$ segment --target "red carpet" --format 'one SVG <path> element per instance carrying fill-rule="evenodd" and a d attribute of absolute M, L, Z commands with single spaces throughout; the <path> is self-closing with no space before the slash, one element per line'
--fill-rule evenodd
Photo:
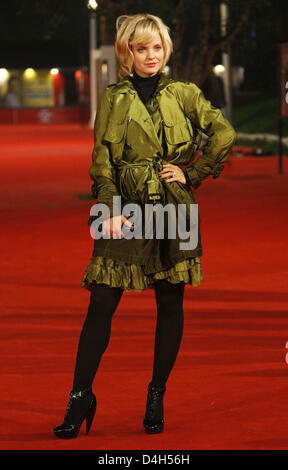
<path fill-rule="evenodd" d="M 277 174 L 277 158 L 231 156 L 220 179 L 207 178 L 195 193 L 200 209 L 204 254 L 202 258 L 204 280 L 200 287 L 186 287 L 184 336 L 178 357 L 168 381 L 165 399 L 165 433 L 153 436 L 145 434 L 142 425 L 146 399 L 146 389 L 152 372 L 155 320 L 154 291 L 148 290 L 141 293 L 125 292 L 113 322 L 110 344 L 102 360 L 93 386 L 99 404 L 89 437 L 84 435 L 84 425 L 79 438 L 71 441 L 57 440 L 52 433 L 53 427 L 62 422 L 72 382 L 76 349 L 90 294 L 79 286 L 92 250 L 92 243 L 87 222 L 92 201 L 76 198 L 77 193 L 89 193 L 90 185 L 88 174 L 92 145 L 92 131 L 76 127 L 11 127 L 1 126 L 1 245 L 3 249 L 1 259 L 1 371 L 0 412 L 2 424 L 0 434 L 1 449 L 288 449 L 288 365 L 285 360 L 288 337 L 287 294 L 288 256 L 287 245 L 288 233 L 287 212 L 288 164 L 284 160 L 284 175 Z"/>

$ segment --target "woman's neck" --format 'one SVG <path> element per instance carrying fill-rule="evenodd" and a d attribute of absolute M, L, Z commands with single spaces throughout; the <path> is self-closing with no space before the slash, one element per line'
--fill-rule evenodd
<path fill-rule="evenodd" d="M 159 71 L 156 73 L 152 75 L 148 76 L 145 77 L 140 75 L 135 71 L 133 71 L 133 76 L 137 81 L 137 79 L 141 80 L 150 79 L 155 79 L 159 77 L 161 72 Z"/>
<path fill-rule="evenodd" d="M 146 104 L 154 93 L 157 88 L 161 73 L 159 72 L 156 74 L 152 76 L 148 77 L 143 77 L 139 76 L 134 70 L 131 80 L 135 88 L 143 102 Z"/>

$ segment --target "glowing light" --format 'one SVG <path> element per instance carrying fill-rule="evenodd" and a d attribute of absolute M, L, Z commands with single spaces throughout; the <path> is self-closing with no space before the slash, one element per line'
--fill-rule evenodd
<path fill-rule="evenodd" d="M 97 2 L 95 1 L 97 0 L 89 0 L 88 3 L 88 8 L 92 8 L 90 9 L 96 10 L 98 6 Z"/>
<path fill-rule="evenodd" d="M 225 67 L 221 64 L 216 65 L 213 69 L 213 70 L 216 75 L 220 75 L 224 73 L 225 71 Z"/>
<path fill-rule="evenodd" d="M 170 67 L 167 65 L 166 65 L 163 70 L 163 72 L 165 75 L 169 75 L 170 71 Z"/>
<path fill-rule="evenodd" d="M 108 64 L 106 63 L 102 63 L 101 67 L 102 71 L 103 74 L 107 75 L 108 71 Z"/>
<path fill-rule="evenodd" d="M 9 74 L 8 70 L 4 68 L 0 68 L 0 82 L 2 82 L 2 83 L 6 81 L 7 81 L 7 78 L 8 80 L 10 74 Z"/>
<path fill-rule="evenodd" d="M 53 68 L 50 70 L 50 74 L 53 75 L 58 75 L 59 73 L 59 69 L 57 68 Z"/>
<path fill-rule="evenodd" d="M 27 68 L 26 70 L 25 68 L 24 74 L 23 72 L 24 78 L 28 79 L 32 79 L 35 78 L 36 74 L 36 71 L 32 68 Z"/>

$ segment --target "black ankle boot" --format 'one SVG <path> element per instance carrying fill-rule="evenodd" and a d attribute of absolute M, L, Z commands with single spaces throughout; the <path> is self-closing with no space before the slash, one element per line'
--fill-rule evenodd
<path fill-rule="evenodd" d="M 163 404 L 163 398 L 166 387 L 161 388 L 153 387 L 150 382 L 148 386 L 148 391 L 145 416 L 143 422 L 143 424 L 147 433 L 159 433 L 163 431 L 164 427 Z"/>
<path fill-rule="evenodd" d="M 92 392 L 92 388 L 82 391 L 77 392 L 71 391 L 69 397 L 69 402 L 66 411 L 63 424 L 53 429 L 56 437 L 64 439 L 71 439 L 77 437 L 83 422 L 86 418 L 86 435 L 88 434 L 95 414 L 97 403 L 95 395 Z"/>

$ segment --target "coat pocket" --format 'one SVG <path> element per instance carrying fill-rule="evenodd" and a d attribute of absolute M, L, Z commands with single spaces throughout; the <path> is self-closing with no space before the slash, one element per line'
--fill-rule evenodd
<path fill-rule="evenodd" d="M 186 119 L 182 121 L 172 124 L 168 123 L 164 121 L 164 128 L 166 139 L 168 143 L 174 145 L 178 144 L 192 141 L 192 137 L 187 127 Z"/>

